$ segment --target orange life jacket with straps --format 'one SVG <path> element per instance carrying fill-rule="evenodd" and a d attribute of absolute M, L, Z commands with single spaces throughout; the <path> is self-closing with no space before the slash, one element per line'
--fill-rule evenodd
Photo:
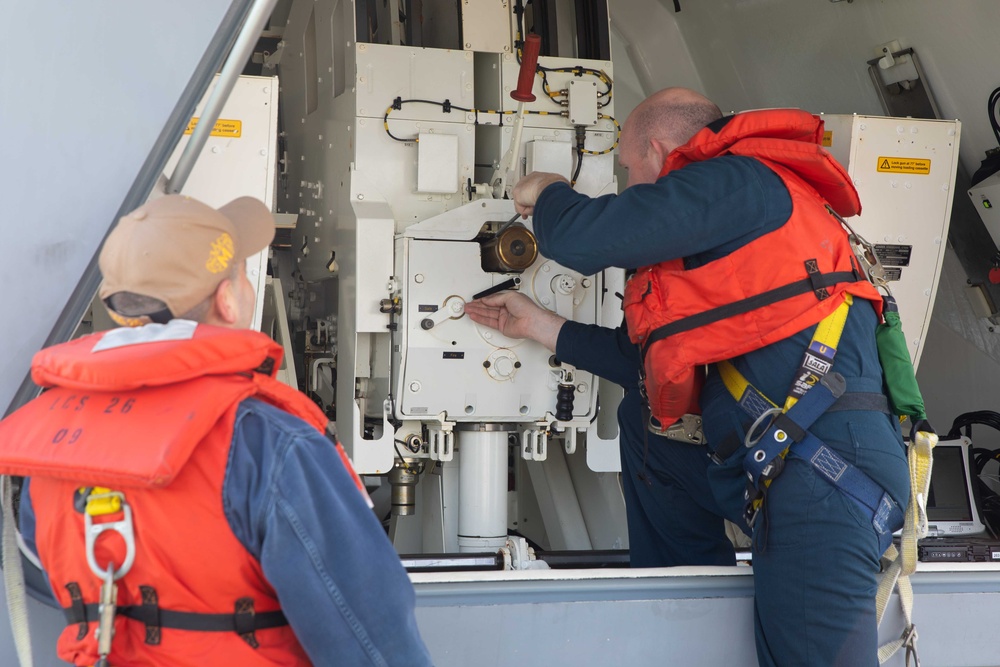
<path fill-rule="evenodd" d="M 96 334 L 40 351 L 33 360 L 32 377 L 37 384 L 50 389 L 0 423 L 0 473 L 31 476 L 30 495 L 35 512 L 38 552 L 54 593 L 70 622 L 58 640 L 58 656 L 75 665 L 93 665 L 98 659 L 95 631 L 102 582 L 89 567 L 85 523 L 121 522 L 124 508 L 117 505 L 85 520 L 83 487 L 107 487 L 122 494 L 131 514 L 129 531 L 134 537 L 134 562 L 118 583 L 114 638 L 109 657 L 111 665 L 308 665 L 308 659 L 282 614 L 276 594 L 262 573 L 260 564 L 233 535 L 223 509 L 223 488 L 237 407 L 244 398 L 254 397 L 303 419 L 323 433 L 329 420 L 307 397 L 272 378 L 282 359 L 282 348 L 262 333 L 177 322 Z M 97 538 L 90 553 L 100 568 L 122 568 L 127 546 L 120 533 L 107 530 Z"/>
<path fill-rule="evenodd" d="M 845 230 L 830 210 L 846 217 L 861 213 L 859 197 L 844 169 L 820 145 L 824 125 L 820 118 L 799 110 L 769 110 L 741 113 L 710 125 L 667 156 L 660 178 L 690 163 L 725 155 L 749 156 L 763 162 L 781 178 L 791 197 L 792 214 L 782 226 L 707 264 L 686 271 L 681 257 L 639 269 L 626 286 L 624 306 L 630 339 L 642 349 L 645 392 L 652 417 L 665 428 L 687 413 L 700 412 L 696 407 L 705 365 L 749 353 L 790 336 L 821 321 L 843 302 L 847 293 L 869 300 L 880 314 L 882 299 L 859 269 Z"/>

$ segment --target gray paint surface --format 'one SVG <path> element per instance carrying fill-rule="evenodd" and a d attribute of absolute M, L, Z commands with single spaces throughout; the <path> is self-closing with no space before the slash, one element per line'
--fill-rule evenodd
<path fill-rule="evenodd" d="M 505 667 L 512 664 L 529 666 L 683 665 L 687 667 L 754 666 L 752 577 L 749 568 L 678 568 L 643 571 L 641 578 L 581 579 L 562 581 L 492 581 L 434 582 L 422 575 L 415 575 L 418 623 L 437 667 Z M 913 579 L 915 594 L 914 622 L 918 626 L 920 662 L 925 667 L 955 667 L 997 664 L 995 647 L 984 630 L 1000 611 L 1000 578 L 994 565 L 992 571 L 921 571 Z M 66 664 L 55 658 L 54 644 L 63 620 L 59 612 L 32 600 L 29 606 L 36 666 L 55 667 Z M 17 664 L 5 606 L 0 605 L 0 665 Z M 896 599 L 891 600 L 879 640 L 888 642 L 903 626 Z M 896 655 L 887 666 L 903 667 L 903 655 Z"/>
<path fill-rule="evenodd" d="M 0 343 L 5 351 L 0 360 L 0 414 L 6 409 L 28 371 L 31 357 L 46 342 L 107 232 L 122 208 L 169 121 L 176 115 L 176 107 L 230 9 L 246 4 L 237 0 L 180 0 L 170 3 L 123 3 L 104 0 L 82 3 L 38 0 L 5 4 L 4 15 L 9 25 L 19 26 L 7 35 L 4 60 L 0 68 L 0 127 L 6 128 L 0 164 L 0 201 L 4 202 L 0 239 L 5 261 L 0 265 Z"/>

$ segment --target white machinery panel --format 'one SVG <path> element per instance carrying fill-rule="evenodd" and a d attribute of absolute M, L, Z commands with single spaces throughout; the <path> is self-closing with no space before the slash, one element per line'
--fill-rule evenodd
<path fill-rule="evenodd" d="M 453 141 L 456 145 L 455 155 L 457 175 L 450 192 L 441 193 L 421 192 L 419 185 L 420 162 L 419 143 L 395 141 L 388 136 L 381 121 L 359 119 L 356 135 L 355 173 L 352 183 L 354 201 L 386 201 L 391 208 L 397 232 L 402 232 L 408 226 L 462 205 L 465 183 L 474 175 L 475 149 L 474 126 L 443 122 L 390 120 L 391 131 L 398 136 L 416 137 L 420 134 L 436 134 L 442 136 L 442 141 Z"/>
<path fill-rule="evenodd" d="M 559 174 L 568 180 L 572 177 L 573 165 L 573 147 L 570 142 L 562 141 L 546 141 L 537 140 L 526 143 L 526 157 L 525 172 L 530 173 L 534 171 L 539 171 Z"/>
<path fill-rule="evenodd" d="M 573 130 L 538 127 L 526 125 L 523 130 L 521 139 L 525 144 L 525 159 L 517 170 L 517 179 L 531 171 L 550 171 L 563 174 L 569 180 L 575 171 L 576 162 Z M 609 149 L 616 144 L 617 130 L 610 121 L 602 120 L 595 128 L 586 130 L 585 148 L 594 152 L 584 154 L 582 167 L 577 177 L 575 190 L 593 197 L 617 192 L 617 182 L 614 175 L 615 155 Z M 570 143 L 571 173 L 563 173 L 556 162 L 548 159 L 557 157 L 549 154 L 549 148 L 541 145 L 547 142 L 562 144 Z M 506 152 L 512 139 L 513 131 L 510 126 L 504 126 L 500 135 L 500 153 Z M 543 164 L 537 164 L 539 147 L 543 152 Z"/>
<path fill-rule="evenodd" d="M 277 77 L 241 76 L 237 81 L 181 193 L 217 207 L 242 196 L 251 196 L 261 200 L 273 211 L 274 205 L 276 166 L 275 152 L 278 132 L 278 99 L 279 87 Z M 252 327 L 261 328 L 268 253 L 267 249 L 247 259 L 247 273 L 257 295 Z M 217 75 L 198 105 L 190 124 L 167 164 L 165 173 L 172 174 L 189 140 L 207 99 L 211 96 L 218 79 Z"/>
<path fill-rule="evenodd" d="M 262 200 L 273 210 L 276 162 L 274 152 L 277 140 L 278 94 L 278 77 L 243 76 L 238 79 L 181 193 L 215 206 L 220 206 L 240 196 L 253 196 Z M 182 152 L 187 145 L 205 102 L 215 89 L 217 76 L 198 105 L 188 129 L 180 140 L 165 169 L 165 173 L 172 174 Z"/>
<path fill-rule="evenodd" d="M 401 327 L 402 349 L 406 350 L 398 392 L 400 417 L 419 419 L 445 412 L 449 421 L 503 421 L 532 422 L 546 419 L 546 413 L 554 413 L 559 372 L 549 364 L 551 353 L 532 341 L 509 339 L 497 332 L 474 324 L 464 313 L 463 306 L 475 294 L 513 278 L 513 274 L 487 273 L 481 267 L 479 243 L 471 242 L 415 240 L 405 239 L 399 251 L 408 257 Z M 587 322 L 597 317 L 595 281 L 540 257 L 521 277 L 521 291 L 558 314 Z M 593 375 L 576 371 L 573 417 L 586 421 L 593 413 L 595 399 Z"/>
<path fill-rule="evenodd" d="M 511 47 L 511 10 L 508 4 L 508 0 L 494 0 L 490 2 L 479 1 L 475 3 L 465 0 L 465 7 L 475 4 L 475 11 L 461 11 L 461 23 L 464 49 L 485 52 L 509 52 Z"/>
<path fill-rule="evenodd" d="M 403 100 L 428 100 L 439 102 L 449 100 L 451 104 L 469 109 L 474 108 L 474 82 L 473 53 L 469 51 L 456 51 L 361 43 L 357 45 L 356 105 L 357 116 L 381 119 L 397 97 Z M 390 118 L 420 120 L 466 122 L 466 112 L 454 111 L 445 115 L 439 105 L 412 102 L 403 105 L 400 109 L 392 111 Z"/>
<path fill-rule="evenodd" d="M 849 172 L 860 195 L 862 214 L 848 220 L 849 224 L 873 245 L 886 271 L 890 288 L 899 305 L 900 315 L 914 365 L 918 365 L 931 314 L 944 254 L 953 198 L 953 187 L 957 168 L 960 121 L 862 116 L 824 115 L 828 135 L 824 141 L 833 155 Z"/>

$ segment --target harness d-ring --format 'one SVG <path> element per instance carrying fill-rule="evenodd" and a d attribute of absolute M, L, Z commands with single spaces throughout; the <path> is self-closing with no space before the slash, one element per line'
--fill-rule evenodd
<path fill-rule="evenodd" d="M 88 504 L 96 500 L 117 498 L 120 502 L 123 515 L 121 520 L 95 524 L 90 512 L 84 511 L 85 527 L 86 555 L 88 564 L 93 573 L 99 578 L 104 580 L 107 573 L 107 568 L 102 568 L 97 564 L 94 549 L 98 537 L 106 531 L 115 531 L 123 538 L 126 548 L 126 554 L 122 564 L 118 569 L 114 570 L 114 580 L 118 580 L 129 572 L 134 562 L 136 553 L 131 509 L 124 499 L 124 494 L 114 491 L 109 493 L 91 494 L 87 499 Z"/>
<path fill-rule="evenodd" d="M 748 448 L 752 448 L 756 446 L 769 429 L 774 418 L 783 412 L 781 408 L 777 407 L 773 407 L 760 414 L 750 427 L 747 432 L 744 439 L 744 445 Z M 763 426 L 765 420 L 768 420 L 766 426 L 761 430 L 760 434 L 755 436 L 757 430 Z"/>

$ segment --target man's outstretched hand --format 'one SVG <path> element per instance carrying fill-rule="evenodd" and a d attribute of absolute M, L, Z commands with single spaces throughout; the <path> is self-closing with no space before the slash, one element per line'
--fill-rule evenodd
<path fill-rule="evenodd" d="M 522 293 L 507 291 L 484 297 L 465 304 L 465 312 L 473 321 L 499 331 L 504 335 L 511 338 L 526 338 L 535 340 L 554 352 L 560 329 L 566 320 L 558 315 L 540 307 Z"/>

